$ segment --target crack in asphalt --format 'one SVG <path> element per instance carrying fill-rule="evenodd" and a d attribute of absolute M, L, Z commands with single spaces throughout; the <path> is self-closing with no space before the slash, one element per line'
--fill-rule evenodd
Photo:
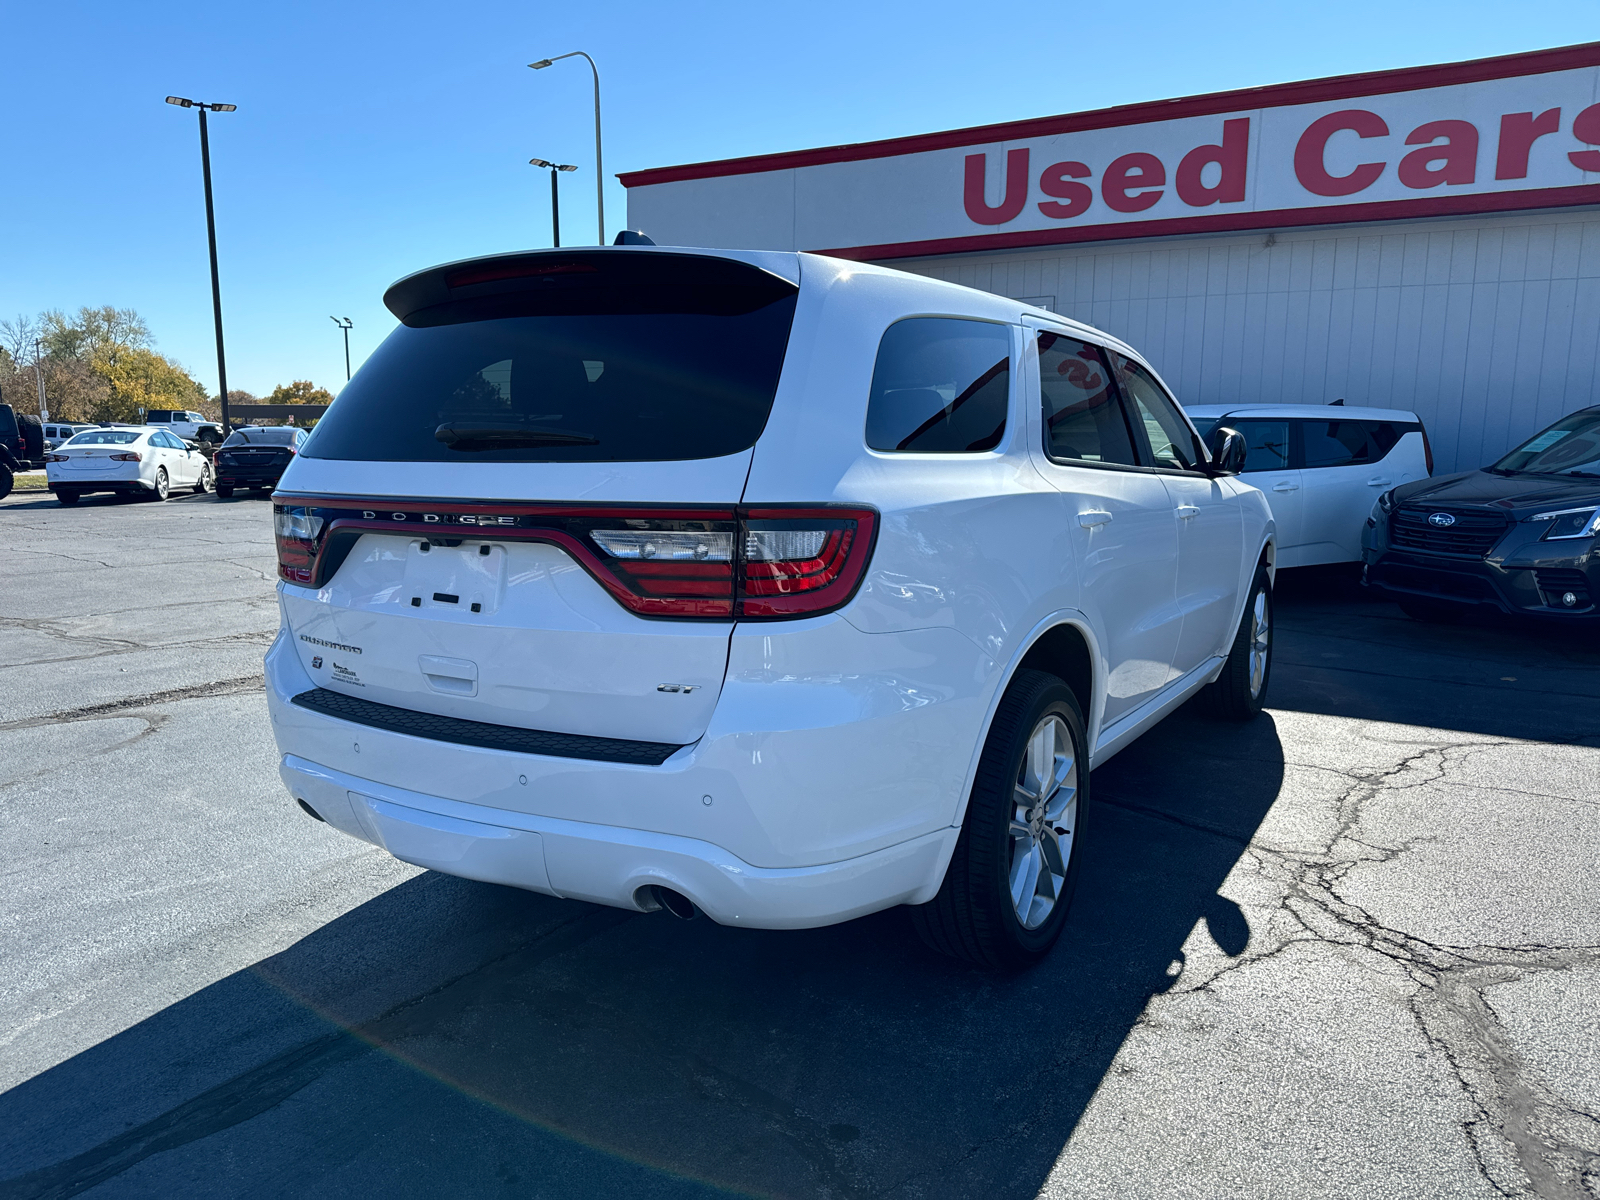
<path fill-rule="evenodd" d="M 255 674 L 194 685 L 25 718 L 0 722 L 0 732 L 40 726 L 99 719 L 116 715 L 130 715 L 136 710 L 191 699 L 229 696 L 264 689 L 264 674 Z"/>
<path fill-rule="evenodd" d="M 1283 892 L 1278 907 L 1300 932 L 1277 936 L 1270 946 L 1247 949 L 1194 984 L 1176 986 L 1166 995 L 1176 1002 L 1191 994 L 1211 991 L 1219 979 L 1267 961 L 1309 942 L 1375 953 L 1404 969 L 1414 986 L 1407 1005 L 1424 1042 L 1446 1063 L 1474 1116 L 1462 1128 L 1480 1175 L 1499 1195 L 1547 1200 L 1594 1200 L 1587 1181 L 1600 1177 L 1600 1117 L 1581 1109 L 1536 1077 L 1520 1059 L 1484 994 L 1488 988 L 1518 981 L 1532 974 L 1600 963 L 1600 946 L 1449 946 L 1386 925 L 1343 893 L 1341 886 L 1356 867 L 1390 864 L 1429 838 L 1417 838 L 1399 845 L 1383 846 L 1360 828 L 1369 804 L 1382 795 L 1447 782 L 1452 753 L 1476 750 L 1493 743 L 1476 741 L 1430 745 L 1404 755 L 1396 765 L 1356 779 L 1334 802 L 1337 820 L 1334 830 L 1311 853 L 1254 841 L 1244 857 L 1277 881 Z M 1146 810 L 1153 816 L 1196 827 L 1157 810 Z M 1509 1151 L 1514 1167 L 1492 1142 L 1496 1137 Z"/>
<path fill-rule="evenodd" d="M 139 1125 L 60 1162 L 0 1182 L 0 1200 L 67 1200 L 121 1175 L 152 1156 L 187 1145 L 263 1115 L 336 1068 L 379 1048 L 406 1062 L 398 1043 L 430 1034 L 446 1016 L 465 1007 L 456 991 L 474 992 L 487 971 L 514 958 L 519 972 L 575 949 L 638 915 L 618 909 L 589 910 L 511 947 L 390 1008 L 376 1018 L 307 1041 L 229 1079 Z"/>

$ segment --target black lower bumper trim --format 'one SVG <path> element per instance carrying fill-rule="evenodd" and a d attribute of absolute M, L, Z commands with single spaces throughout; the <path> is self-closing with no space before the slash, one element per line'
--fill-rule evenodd
<path fill-rule="evenodd" d="M 382 704 L 318 687 L 292 697 L 292 703 L 308 710 L 375 729 L 459 745 L 545 756 L 658 766 L 680 749 L 680 745 L 531 730 L 420 712 Z"/>

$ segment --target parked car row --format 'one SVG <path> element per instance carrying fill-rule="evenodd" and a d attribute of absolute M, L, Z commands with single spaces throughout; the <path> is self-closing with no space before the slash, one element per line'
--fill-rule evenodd
<path fill-rule="evenodd" d="M 84 494 L 110 493 L 164 500 L 175 490 L 190 489 L 201 494 L 214 488 L 220 497 L 230 497 L 237 488 L 271 489 L 306 439 L 306 431 L 292 427 L 244 427 L 230 434 L 212 458 L 165 427 L 120 426 L 87 428 L 79 431 L 44 455 L 48 487 L 63 506 L 75 505 Z"/>

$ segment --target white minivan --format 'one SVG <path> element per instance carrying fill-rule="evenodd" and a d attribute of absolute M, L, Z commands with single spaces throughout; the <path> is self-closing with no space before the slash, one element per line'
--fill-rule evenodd
<path fill-rule="evenodd" d="M 274 496 L 282 627 L 266 658 L 269 707 L 288 792 L 312 815 L 422 867 L 586 901 L 763 928 L 815 927 L 905 903 L 934 947 L 987 965 L 1025 964 L 1046 953 L 1060 932 L 1092 822 L 1088 773 L 1197 692 L 1221 713 L 1242 719 L 1260 710 L 1270 675 L 1273 524 L 1261 493 L 1236 478 L 1244 441 L 1225 434 L 1212 454 L 1149 365 L 1129 346 L 1048 312 L 939 281 L 815 255 L 628 247 L 513 254 L 437 267 L 396 282 L 384 299 L 401 323 L 348 385 L 285 472 Z"/>
<path fill-rule="evenodd" d="M 1360 561 L 1362 533 L 1377 497 L 1392 487 L 1432 476 L 1432 455 L 1425 428 L 1416 413 L 1403 410 L 1338 405 L 1184 406 L 1203 434 L 1220 427 L 1240 431 L 1248 445 L 1243 477 L 1265 494 L 1275 519 L 1278 567 L 1297 567 Z"/>

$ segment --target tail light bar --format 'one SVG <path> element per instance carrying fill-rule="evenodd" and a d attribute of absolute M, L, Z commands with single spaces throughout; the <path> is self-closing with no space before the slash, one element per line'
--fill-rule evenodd
<path fill-rule="evenodd" d="M 109 457 L 112 461 L 133 462 L 138 462 L 142 461 L 142 454 L 139 452 L 123 452 L 111 454 Z"/>
<path fill-rule="evenodd" d="M 421 537 L 437 545 L 458 545 L 467 538 L 477 541 L 533 541 L 559 546 L 627 609 L 647 618 L 776 619 L 816 615 L 844 606 L 858 589 L 873 547 L 879 517 L 873 509 L 834 505 L 799 505 L 702 507 L 529 504 L 445 504 L 423 507 L 411 502 L 286 497 L 273 508 L 280 577 L 292 584 L 318 588 L 332 578 L 361 535 L 368 533 Z"/>

